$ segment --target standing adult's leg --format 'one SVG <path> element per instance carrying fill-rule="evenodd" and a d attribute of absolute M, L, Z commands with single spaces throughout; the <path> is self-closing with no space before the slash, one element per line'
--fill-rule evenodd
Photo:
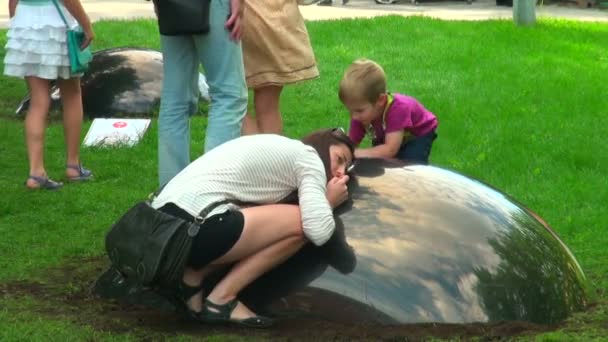
<path fill-rule="evenodd" d="M 281 134 L 283 129 L 283 124 L 280 109 L 280 97 L 283 86 L 270 85 L 272 86 L 265 86 L 260 88 L 254 89 L 254 104 L 256 112 L 256 120 L 260 133 L 266 133 Z"/>
<path fill-rule="evenodd" d="M 29 175 L 37 177 L 47 177 L 44 165 L 44 142 L 46 125 L 46 121 L 50 104 L 49 87 L 49 80 L 33 77 L 26 77 L 26 81 L 31 95 L 30 105 L 25 120 L 25 137 L 27 148 L 29 164 Z M 27 187 L 35 188 L 40 186 L 36 180 L 28 179 L 26 183 Z"/>
<path fill-rule="evenodd" d="M 200 58 L 203 65 L 208 84 L 211 101 L 205 143 L 205 152 L 225 142 L 240 136 L 242 121 L 247 110 L 247 90 L 242 56 L 241 43 L 230 40 L 229 33 L 224 26 L 227 17 L 230 12 L 230 2 L 226 0 L 211 0 L 210 31 L 207 35 L 196 36 L 196 43 Z"/>
<path fill-rule="evenodd" d="M 250 135 L 257 134 L 261 133 L 260 129 L 259 129 L 256 118 L 252 113 L 247 113 L 243 118 L 241 134 L 244 135 Z"/>
<path fill-rule="evenodd" d="M 195 110 L 193 100 L 198 95 L 193 93 L 196 89 L 191 85 L 198 79 L 198 58 L 192 36 L 167 36 L 161 35 L 161 46 L 163 57 L 163 81 L 158 126 L 158 142 L 159 182 L 161 187 L 190 163 L 190 135 L 189 118 Z"/>
<path fill-rule="evenodd" d="M 83 116 L 83 108 L 80 82 L 80 78 L 72 78 L 68 79 L 58 79 L 58 85 L 60 89 L 63 113 L 64 132 L 66 148 L 66 177 L 76 179 L 87 179 L 91 177 L 92 173 L 88 170 L 82 168 L 80 164 L 80 141 Z"/>

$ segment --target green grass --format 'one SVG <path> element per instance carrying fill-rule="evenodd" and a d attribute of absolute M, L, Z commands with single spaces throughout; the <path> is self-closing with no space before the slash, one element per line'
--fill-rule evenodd
<path fill-rule="evenodd" d="M 348 126 L 348 116 L 337 98 L 337 84 L 345 67 L 357 57 L 376 59 L 386 70 L 390 90 L 415 96 L 439 117 L 440 125 L 432 156 L 433 164 L 454 169 L 482 180 L 508 193 L 537 212 L 554 228 L 577 257 L 593 286 L 595 298 L 600 304 L 589 312 L 575 315 L 558 331 L 525 338 L 541 340 L 599 340 L 608 335 L 608 248 L 608 216 L 604 208 L 608 200 L 608 155 L 605 135 L 608 131 L 608 25 L 557 20 L 541 20 L 532 28 L 520 28 L 507 21 L 450 22 L 417 17 L 386 17 L 370 20 L 350 20 L 307 23 L 321 74 L 320 79 L 285 88 L 281 102 L 287 136 L 299 137 L 319 127 Z M 27 90 L 21 80 L 3 77 L 0 86 L 0 188 L 4 190 L 0 205 L 0 283 L 22 279 L 45 279 L 45 269 L 70 259 L 103 255 L 103 237 L 111 223 L 133 203 L 143 198 L 156 187 L 156 122 L 141 143 L 130 149 L 82 149 L 82 159 L 96 174 L 96 182 L 65 187 L 57 193 L 26 191 L 22 184 L 28 174 L 22 122 L 14 119 L 14 109 Z M 14 299 L 6 295 L 0 298 L 0 340 L 41 339 L 55 335 L 69 339 L 129 339 L 128 335 L 103 333 L 60 317 L 35 317 L 27 308 L 16 316 Z M 108 21 L 95 24 L 96 39 L 94 49 L 122 46 L 160 47 L 154 21 L 143 20 L 130 22 Z M 61 124 L 52 123 L 47 131 L 46 164 L 51 176 L 59 177 L 63 174 L 64 156 Z M 194 119 L 192 155 L 199 155 L 204 141 L 205 117 Z M 6 31 L 0 31 L 0 46 L 6 45 Z"/>
<path fill-rule="evenodd" d="M 135 338 L 126 334 L 115 334 L 112 336 L 108 333 L 98 331 L 86 326 L 79 326 L 71 323 L 67 317 L 63 317 L 62 319 L 43 317 L 33 314 L 22 309 L 31 309 L 37 306 L 38 302 L 32 298 L 19 298 L 18 300 L 12 299 L 7 299 L 2 301 L 4 307 L 0 311 L 0 340 L 5 341 L 15 341 L 20 340 L 39 341 L 43 340 L 66 341 L 101 340 L 128 341 L 135 341 Z"/>

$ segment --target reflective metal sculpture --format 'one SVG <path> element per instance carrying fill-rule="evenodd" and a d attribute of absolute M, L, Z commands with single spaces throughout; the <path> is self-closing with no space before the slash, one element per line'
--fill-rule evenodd
<path fill-rule="evenodd" d="M 163 60 L 162 55 L 159 51 L 141 48 L 114 48 L 95 52 L 88 71 L 81 77 L 81 85 L 84 111 L 85 117 L 92 119 L 100 117 L 122 117 L 126 116 L 137 117 L 150 117 L 160 99 L 163 74 Z M 60 92 L 54 81 L 50 89 L 53 109 L 60 108 Z M 16 111 L 17 114 L 24 114 L 29 106 L 30 97 L 29 93 L 19 105 Z M 206 92 L 207 87 L 204 76 L 200 75 L 199 89 L 203 92 L 203 98 L 208 99 Z"/>
<path fill-rule="evenodd" d="M 336 212 L 338 231 L 324 247 L 307 246 L 288 261 L 257 280 L 241 293 L 240 299 L 257 312 L 271 312 L 278 316 L 303 316 L 349 323 L 365 322 L 386 324 L 430 322 L 460 323 L 514 320 L 542 323 L 558 322 L 586 305 L 586 279 L 575 258 L 550 227 L 528 209 L 497 190 L 457 173 L 432 166 L 405 165 L 395 160 L 359 160 L 349 188 L 353 198 Z M 99 278 L 97 292 L 108 297 L 128 297 L 131 301 L 147 303 L 157 307 L 167 307 L 159 298 L 143 299 L 141 292 L 132 289 L 120 276 L 110 272 Z M 112 277 L 124 282 L 118 287 Z M 207 287 L 213 286 L 213 280 L 208 280 Z"/>

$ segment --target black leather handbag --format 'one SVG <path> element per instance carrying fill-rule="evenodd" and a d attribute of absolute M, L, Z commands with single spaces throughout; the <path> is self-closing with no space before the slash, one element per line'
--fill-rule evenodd
<path fill-rule="evenodd" d="M 210 10 L 210 4 L 212 0 L 153 0 L 157 10 L 159 30 L 160 34 L 169 36 L 178 35 L 205 34 L 209 32 L 210 28 L 209 22 Z"/>
<path fill-rule="evenodd" d="M 199 214 L 193 223 L 152 208 L 147 200 L 138 203 L 130 209 L 112 226 L 105 239 L 106 250 L 113 266 L 124 276 L 144 286 L 153 287 L 173 287 L 180 283 L 189 256 L 193 238 L 197 235 L 203 220 Z"/>

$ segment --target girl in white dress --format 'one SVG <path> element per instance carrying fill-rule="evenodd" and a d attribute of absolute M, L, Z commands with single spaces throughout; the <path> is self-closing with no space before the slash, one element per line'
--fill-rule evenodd
<path fill-rule="evenodd" d="M 25 134 L 29 163 L 29 176 L 25 184 L 29 188 L 34 189 L 39 188 L 52 190 L 60 188 L 63 184 L 49 178 L 45 169 L 43 156 L 46 121 L 50 105 L 49 89 L 51 80 L 56 80 L 60 90 L 63 109 L 63 119 L 67 158 L 65 174 L 67 179 L 71 181 L 89 180 L 92 176 L 92 172 L 82 167 L 80 163 L 79 149 L 83 112 L 79 75 L 71 75 L 66 40 L 66 26 L 52 0 L 9 0 L 9 14 L 11 18 L 7 38 L 4 74 L 25 79 L 31 95 L 30 105 L 25 120 Z M 85 34 L 85 39 L 81 48 L 88 46 L 94 37 L 92 26 L 79 0 L 57 0 L 70 27 L 81 26 Z"/>

